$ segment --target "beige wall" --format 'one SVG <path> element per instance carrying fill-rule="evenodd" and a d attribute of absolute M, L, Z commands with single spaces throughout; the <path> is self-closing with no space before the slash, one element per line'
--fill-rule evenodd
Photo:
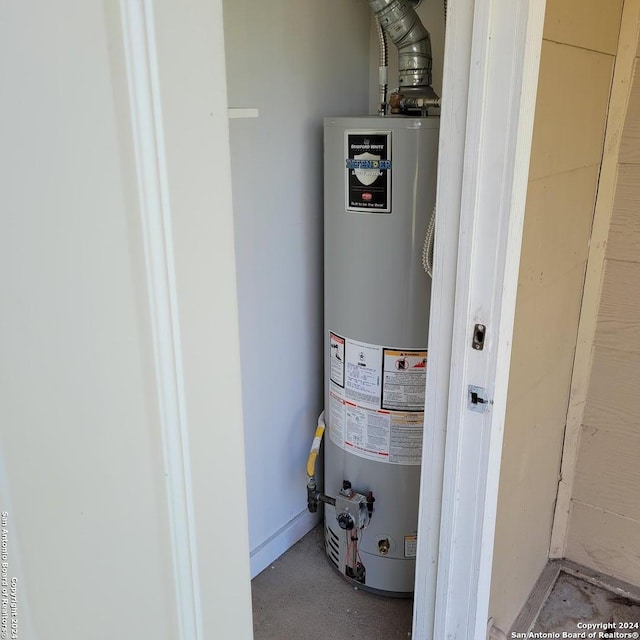
<path fill-rule="evenodd" d="M 571 505 L 566 554 L 569 559 L 635 584 L 640 584 L 640 244 L 640 68 L 636 57 L 633 85 L 621 142 L 615 197 L 606 253 L 605 269 L 594 345 L 591 378 L 583 417 Z"/>
<path fill-rule="evenodd" d="M 588 248 L 601 159 L 608 103 L 622 9 L 622 0 L 549 0 L 547 4 L 520 270 L 498 509 L 490 612 L 498 628 L 509 629 L 546 564 L 555 503 Z"/>

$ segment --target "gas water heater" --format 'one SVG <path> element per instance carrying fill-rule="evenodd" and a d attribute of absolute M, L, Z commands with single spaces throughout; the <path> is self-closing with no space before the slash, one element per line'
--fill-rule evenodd
<path fill-rule="evenodd" d="M 401 115 L 360 117 L 329 117 L 324 120 L 325 406 L 320 420 L 308 467 L 308 502 L 312 512 L 323 501 L 326 554 L 337 571 L 359 588 L 386 595 L 411 596 L 414 583 L 426 375 L 431 279 L 423 267 L 423 248 L 435 202 L 439 117 L 428 117 L 424 104 L 434 105 L 430 74 L 431 60 L 417 59 L 429 37 L 408 0 L 371 0 L 379 25 L 402 40 L 398 20 L 422 39 L 409 45 L 412 57 L 401 66 L 400 87 L 390 103 Z M 320 493 L 315 480 L 315 460 L 326 423 L 324 450 L 324 487 Z"/>

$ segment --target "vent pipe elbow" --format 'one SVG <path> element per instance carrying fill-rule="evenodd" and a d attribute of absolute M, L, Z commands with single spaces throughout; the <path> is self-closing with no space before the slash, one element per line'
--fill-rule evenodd
<path fill-rule="evenodd" d="M 399 90 L 430 87 L 432 82 L 432 58 L 430 36 L 409 0 L 369 0 L 370 7 L 382 27 L 394 43 L 398 49 L 399 85 Z"/>

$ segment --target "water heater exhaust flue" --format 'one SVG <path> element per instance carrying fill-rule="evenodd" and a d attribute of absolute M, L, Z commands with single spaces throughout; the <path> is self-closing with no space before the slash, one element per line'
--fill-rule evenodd
<path fill-rule="evenodd" d="M 398 90 L 391 95 L 390 101 L 392 113 L 427 115 L 427 108 L 440 106 L 440 100 L 432 87 L 432 56 L 430 35 L 415 11 L 414 3 L 409 0 L 369 0 L 370 7 L 381 30 L 390 37 L 398 49 L 398 67 L 399 73 Z M 379 41 L 381 50 L 380 79 L 381 96 L 386 93 L 386 65 L 383 61 L 382 49 L 386 49 L 386 42 L 379 35 Z"/>

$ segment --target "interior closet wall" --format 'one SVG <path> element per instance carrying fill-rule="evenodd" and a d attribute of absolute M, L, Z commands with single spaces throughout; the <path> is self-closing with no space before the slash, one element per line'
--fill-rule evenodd
<path fill-rule="evenodd" d="M 371 13 L 367 0 L 271 0 L 225 0 L 224 18 L 228 97 L 232 116 L 247 114 L 253 117 L 230 118 L 230 131 L 242 377 L 252 575 L 260 572 L 314 526 L 319 515 L 307 513 L 305 460 L 323 403 L 323 288 L 322 263 L 323 177 L 323 117 L 331 115 L 360 115 L 368 113 L 370 35 Z M 235 108 L 250 108 L 253 112 L 237 112 Z"/>

